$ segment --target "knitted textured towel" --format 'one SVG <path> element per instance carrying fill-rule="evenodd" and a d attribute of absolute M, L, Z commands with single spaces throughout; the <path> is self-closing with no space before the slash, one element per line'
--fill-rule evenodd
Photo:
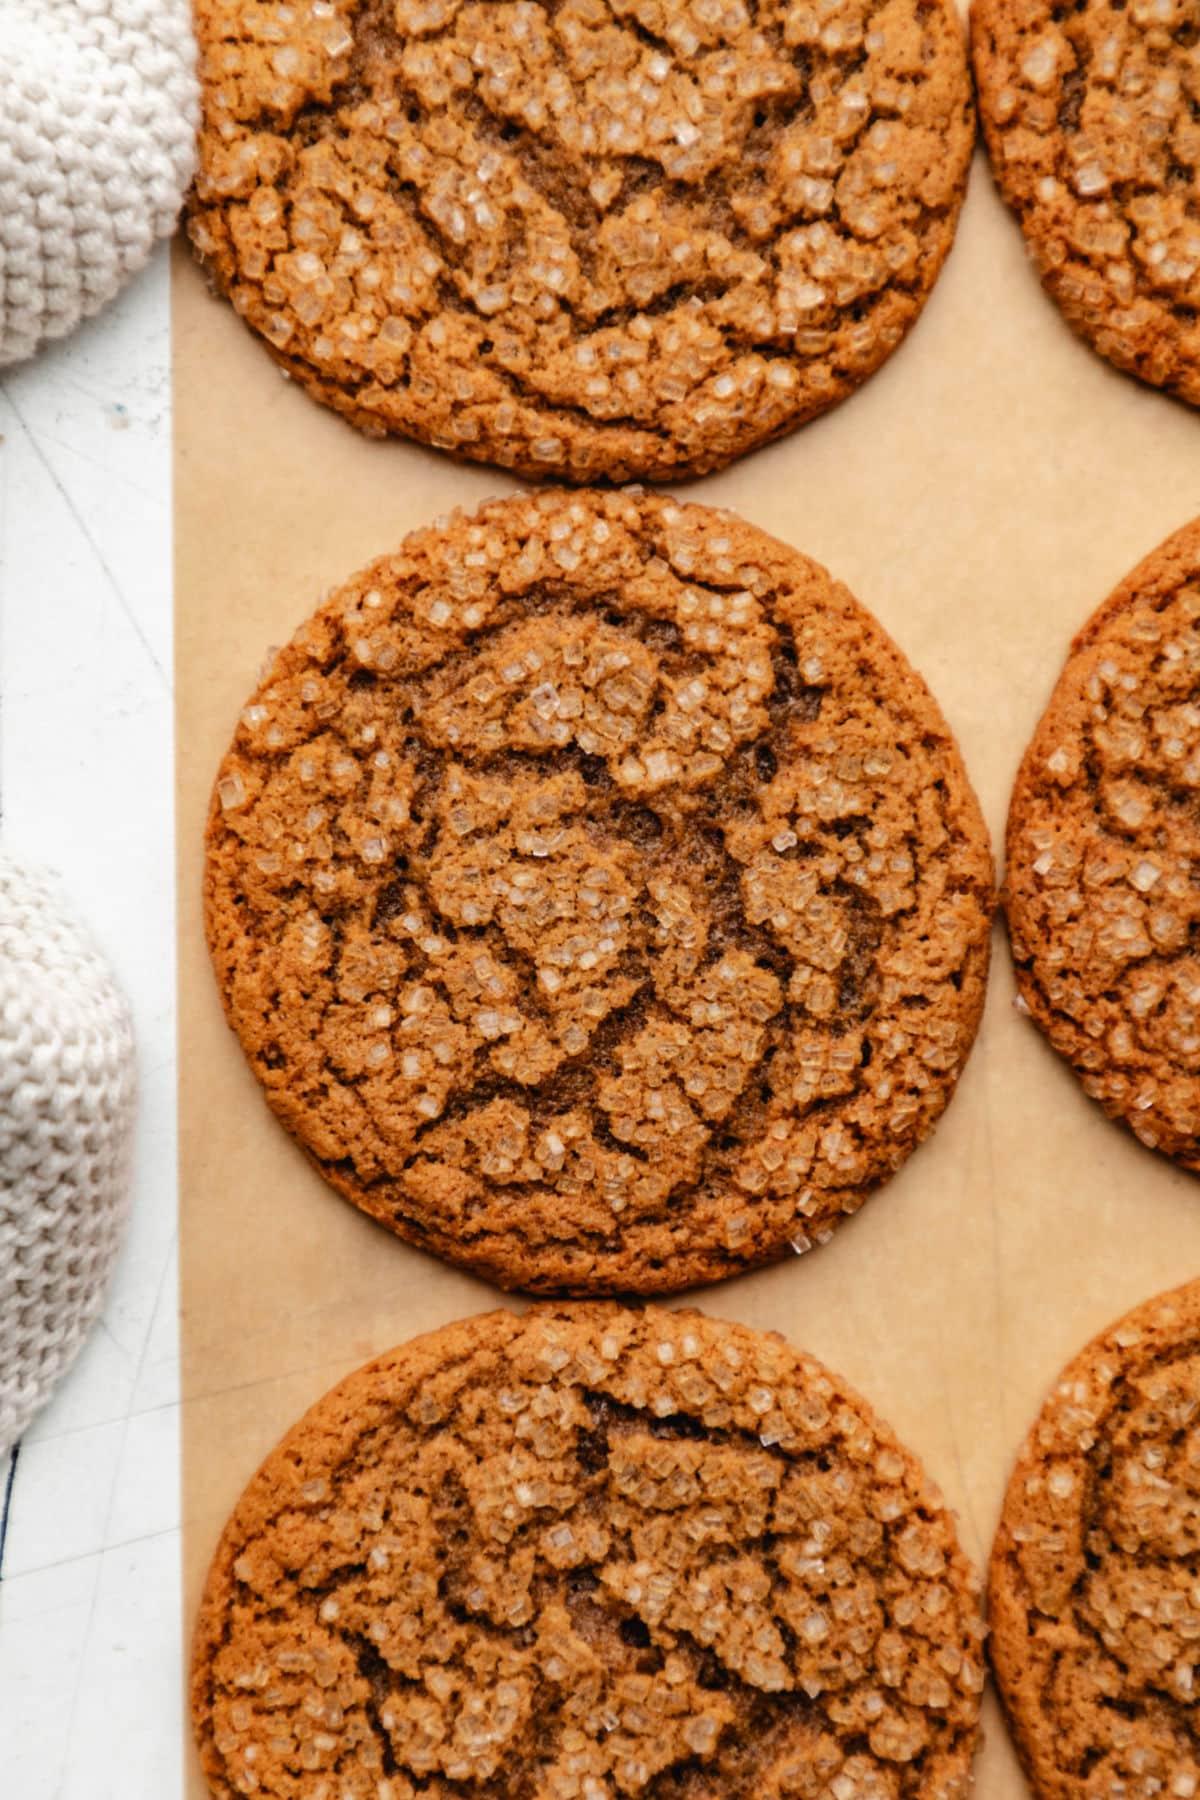
<path fill-rule="evenodd" d="M 198 105 L 190 0 L 0 0 L 0 368 L 30 356 L 45 339 L 62 336 L 105 304 L 147 260 L 155 242 L 172 231 L 194 166 Z"/>
<path fill-rule="evenodd" d="M 103 958 L 76 925 L 46 880 L 0 856 L 0 1455 L 17 1438 L 71 1363 L 101 1305 L 127 1214 L 135 1087 L 133 1035 L 128 1007 Z"/>

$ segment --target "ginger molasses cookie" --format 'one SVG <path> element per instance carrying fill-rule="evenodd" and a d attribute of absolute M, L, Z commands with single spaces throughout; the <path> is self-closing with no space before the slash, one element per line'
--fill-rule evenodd
<path fill-rule="evenodd" d="M 217 1800 L 254 1793 L 263 1800 L 619 1800 L 784 1800 L 965 1800 L 976 1735 L 984 1637 L 974 1581 L 948 1513 L 913 1457 L 838 1378 L 778 1338 L 685 1312 L 590 1305 L 478 1317 L 413 1341 L 359 1370 L 317 1403 L 271 1454 L 243 1494 L 215 1553 L 195 1633 L 191 1701 L 204 1769 Z"/>
<path fill-rule="evenodd" d="M 1037 1800 L 1184 1800 L 1200 1792 L 1200 1744 L 1196 1735 L 1194 1678 L 1200 1629 L 1200 1512 L 1197 1470 L 1200 1463 L 1200 1284 L 1193 1284 L 1143 1305 L 1093 1341 L 1064 1371 L 1021 1452 L 1011 1480 L 991 1561 L 989 1597 L 992 1661 L 1026 1772 Z"/>
<path fill-rule="evenodd" d="M 557 491 L 500 501 L 417 534 L 334 593 L 270 665 L 218 773 L 208 828 L 206 928 L 229 1018 L 274 1110 L 339 1192 L 406 1238 L 509 1286 L 541 1291 L 671 1291 L 809 1247 L 894 1171 L 934 1124 L 962 1071 L 983 1003 L 992 897 L 989 843 L 954 742 L 925 686 L 871 616 L 819 566 L 731 515 L 647 495 Z"/>
<path fill-rule="evenodd" d="M 205 108 L 190 235 L 217 286 L 306 390 L 371 433 L 393 432 L 537 476 L 670 478 L 712 470 L 823 411 L 873 373 L 916 319 L 949 249 L 967 176 L 974 126 L 966 47 L 953 0 L 759 0 L 467 0 L 196 0 Z"/>
<path fill-rule="evenodd" d="M 1088 1094 L 1131 1127 L 1143 1142 L 1200 1171 L 1200 768 L 1200 521 L 1177 533 L 1133 571 L 1079 634 L 1018 774 L 1007 824 L 1006 908 L 1020 994 L 1054 1047 L 1074 1065 Z"/>
<path fill-rule="evenodd" d="M 1075 330 L 1112 363 L 1197 405 L 1200 400 L 1200 58 L 1195 5 L 1180 0 L 1079 0 L 1068 6 L 1053 0 L 973 0 L 972 42 L 981 116 L 997 182 L 1020 223 L 1045 286 Z"/>

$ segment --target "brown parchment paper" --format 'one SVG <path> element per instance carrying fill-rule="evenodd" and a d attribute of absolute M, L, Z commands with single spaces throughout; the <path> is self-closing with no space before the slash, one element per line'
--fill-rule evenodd
<path fill-rule="evenodd" d="M 401 442 L 368 442 L 293 387 L 177 247 L 174 277 L 177 600 L 180 1087 L 186 1617 L 189 1628 L 208 1557 L 239 1490 L 284 1429 L 344 1372 L 397 1341 L 499 1302 L 495 1291 L 399 1243 L 328 1191 L 268 1113 L 223 1018 L 203 943 L 200 902 L 202 824 L 212 777 L 267 647 L 284 641 L 327 589 L 431 516 L 515 486 L 509 478 Z M 1133 563 L 1200 508 L 1200 417 L 1111 370 L 1074 339 L 1042 292 L 980 156 L 949 263 L 915 332 L 857 396 L 787 440 L 680 492 L 729 506 L 826 563 L 875 612 L 926 677 L 956 730 L 999 851 L 1010 781 L 1075 630 Z M 985 1560 L 1012 1458 L 1057 1370 L 1087 1337 L 1131 1304 L 1200 1271 L 1200 1185 L 1107 1121 L 1014 1006 L 1007 949 L 998 927 L 986 1019 L 958 1092 L 936 1135 L 822 1250 L 686 1298 L 715 1313 L 781 1332 L 846 1375 L 919 1454 L 956 1509 L 968 1553 Z M 976 1783 L 979 1800 L 1016 1800 L 1026 1793 L 991 1696 Z M 190 1800 L 206 1791 L 189 1745 Z"/>

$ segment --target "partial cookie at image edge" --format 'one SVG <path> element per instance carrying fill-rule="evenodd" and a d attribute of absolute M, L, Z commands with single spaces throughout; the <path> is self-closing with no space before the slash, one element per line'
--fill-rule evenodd
<path fill-rule="evenodd" d="M 449 1795 L 488 1779 L 496 1800 L 518 1793 L 538 1757 L 544 1774 L 574 1772 L 580 1796 L 608 1794 L 612 1762 L 650 1800 L 678 1763 L 710 1767 L 729 1793 L 793 1792 L 771 1783 L 824 1771 L 866 1796 L 966 1800 L 983 1680 L 979 1586 L 944 1503 L 915 1458 L 846 1383 L 780 1338 L 699 1314 L 594 1303 L 487 1314 L 442 1328 L 375 1359 L 321 1398 L 268 1456 L 238 1501 L 212 1561 L 193 1637 L 192 1711 L 206 1775 L 217 1800 L 232 1800 L 247 1749 L 261 1790 L 271 1795 L 281 1755 L 317 1776 L 332 1757 L 346 1778 L 369 1774 L 390 1739 L 396 1800 L 411 1800 L 409 1753 L 424 1775 L 438 1771 Z M 477 1581 L 448 1636 L 440 1596 Z M 504 1712 L 496 1747 L 475 1715 L 491 1695 Z M 908 1671 L 905 1695 L 876 1688 L 875 1656 L 888 1675 Z M 653 1572 L 665 1529 L 678 1580 Z M 623 1731 L 599 1724 L 610 1699 L 630 1712 Z M 753 1573 L 761 1545 L 779 1569 L 773 1581 Z M 918 1627 L 919 1598 L 933 1582 L 939 1602 Z M 720 1602 L 725 1572 L 737 1574 L 740 1602 Z M 411 1679 L 414 1656 L 429 1665 L 427 1691 Z M 713 1582 L 711 1621 L 691 1616 Z M 757 1649 L 745 1642 L 744 1618 L 758 1618 Z M 676 1493 L 665 1513 L 645 1485 Z M 781 1638 L 770 1624 L 773 1609 L 793 1621 Z M 830 1567 L 805 1552 L 815 1531 Z M 787 1697 L 800 1683 L 809 1696 L 799 1713 Z M 423 1729 L 414 1737 L 409 1716 L 418 1700 Z M 641 1545 L 636 1567 L 621 1546 Z M 496 1531 L 499 1561 L 485 1553 Z M 465 1685 L 454 1663 L 476 1671 Z M 465 1509 L 452 1496 L 466 1482 Z"/>
<path fill-rule="evenodd" d="M 1012 1470 L 988 1567 L 989 1654 L 1013 1739 L 1035 1800 L 1087 1800 L 1106 1791 L 1089 1782 L 1088 1775 L 1114 1755 L 1128 1757 L 1111 1775 L 1127 1795 L 1186 1796 L 1200 1792 L 1200 1759 L 1191 1736 L 1162 1729 L 1191 1694 L 1155 1693 L 1155 1684 L 1169 1682 L 1171 1620 L 1157 1609 L 1195 1587 L 1187 1529 L 1179 1540 L 1178 1582 L 1169 1569 L 1162 1584 L 1134 1592 L 1139 1559 L 1153 1577 L 1167 1526 L 1162 1496 L 1164 1453 L 1154 1427 L 1193 1423 L 1197 1408 L 1195 1370 L 1176 1403 L 1169 1377 L 1146 1372 L 1194 1359 L 1200 1348 L 1200 1282 L 1192 1282 L 1142 1303 L 1095 1336 L 1062 1370 L 1031 1429 Z M 1108 1418 L 1142 1398 L 1149 1409 L 1143 1436 L 1131 1429 L 1117 1444 Z M 1107 1569 L 1114 1520 L 1141 1546 L 1129 1552 L 1130 1569 Z M 1145 1664 L 1126 1694 L 1120 1685 L 1135 1657 Z M 1142 1479 L 1145 1529 L 1135 1510 Z M 1081 1510 L 1085 1500 L 1095 1514 L 1090 1532 Z M 1097 1499 L 1101 1483 L 1107 1484 L 1107 1507 Z M 1096 1470 L 1105 1459 L 1121 1468 Z"/>
<path fill-rule="evenodd" d="M 1153 971 L 1188 946 L 1143 935 L 1128 942 L 1130 981 L 1140 968 L 1150 971 L 1145 998 L 1112 992 L 1126 977 L 1126 969 L 1106 961 L 1103 974 L 1081 975 L 1072 962 L 1089 954 L 1081 939 L 1068 940 L 1066 925 L 1046 926 L 1044 883 L 1075 871 L 1085 851 L 1133 843 L 1122 870 L 1144 912 L 1170 887 L 1190 888 L 1181 868 L 1169 867 L 1170 855 L 1157 788 L 1181 782 L 1184 797 L 1200 784 L 1200 761 L 1187 751 L 1186 729 L 1177 746 L 1156 736 L 1173 774 L 1156 770 L 1153 783 L 1141 780 L 1136 763 L 1151 753 L 1145 735 L 1129 745 L 1128 780 L 1121 745 L 1115 747 L 1117 781 L 1081 745 L 1084 728 L 1100 729 L 1134 677 L 1098 651 L 1118 644 L 1121 627 L 1142 603 L 1159 614 L 1177 601 L 1181 589 L 1200 582 L 1200 519 L 1176 531 L 1132 570 L 1078 632 L 1020 766 L 1010 799 L 1002 896 L 1021 1001 L 1056 1050 L 1072 1065 L 1088 1093 L 1147 1144 L 1194 1171 L 1200 1169 L 1200 1078 L 1192 1029 L 1200 1018 L 1200 971 L 1179 989 L 1180 1018 L 1170 1038 L 1139 1053 L 1136 1042 L 1109 1039 L 1108 1032 L 1158 1017 L 1163 997 L 1153 989 Z M 1200 644 L 1193 643 L 1190 664 L 1183 649 L 1169 661 L 1165 682 L 1200 660 Z M 1154 1090 L 1121 1073 L 1129 1059 L 1150 1069 Z M 1081 920 L 1107 885 L 1102 881 L 1077 908 Z M 1191 864 L 1185 820 L 1175 827 L 1183 836 L 1183 864 Z M 1185 622 L 1195 634 L 1200 591 Z M 1170 920 L 1149 917 L 1150 930 L 1166 933 Z M 1134 710 L 1151 697 L 1134 688 Z M 1068 1010 L 1062 982 L 1073 982 Z M 1073 799 L 1084 783 L 1089 798 Z M 1192 966 L 1185 961 L 1177 988 Z M 1082 850 L 1073 840 L 1087 833 Z"/>
<path fill-rule="evenodd" d="M 1188 26 L 1187 9 L 1180 9 L 1175 25 L 1121 4 L 1084 3 L 1071 10 L 1052 6 L 1049 0 L 972 0 L 971 49 L 980 119 L 996 186 L 1015 215 L 1045 290 L 1077 336 L 1113 366 L 1192 405 L 1200 404 L 1200 333 L 1194 245 L 1200 235 L 1198 193 L 1200 143 L 1186 90 L 1191 49 L 1171 35 Z M 1122 72 L 1121 55 L 1146 51 L 1138 66 Z"/>
<path fill-rule="evenodd" d="M 965 32 L 953 0 L 871 0 L 872 17 L 753 19 L 738 0 L 704 23 L 674 0 L 651 37 L 624 7 L 565 6 L 548 19 L 535 6 L 451 8 L 436 16 L 410 0 L 331 0 L 326 13 L 281 24 L 215 0 L 198 0 L 204 101 L 200 170 L 189 210 L 189 234 L 207 272 L 288 375 L 367 433 L 408 435 L 466 460 L 493 462 L 539 480 L 672 480 L 708 472 L 814 418 L 855 390 L 890 355 L 919 316 L 951 247 L 976 131 Z"/>

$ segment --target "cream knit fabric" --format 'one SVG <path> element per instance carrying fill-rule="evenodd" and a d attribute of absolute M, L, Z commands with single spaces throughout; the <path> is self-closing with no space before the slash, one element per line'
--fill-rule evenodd
<path fill-rule="evenodd" d="M 105 304 L 146 261 L 156 240 L 172 231 L 192 173 L 198 112 L 190 0 L 0 0 L 0 367 L 28 358 L 44 339 L 62 336 Z"/>
<path fill-rule="evenodd" d="M 74 922 L 47 881 L 0 856 L 0 1455 L 18 1437 L 75 1357 L 103 1299 L 127 1212 L 135 1093 L 133 1035 L 128 1007 L 100 954 Z"/>

